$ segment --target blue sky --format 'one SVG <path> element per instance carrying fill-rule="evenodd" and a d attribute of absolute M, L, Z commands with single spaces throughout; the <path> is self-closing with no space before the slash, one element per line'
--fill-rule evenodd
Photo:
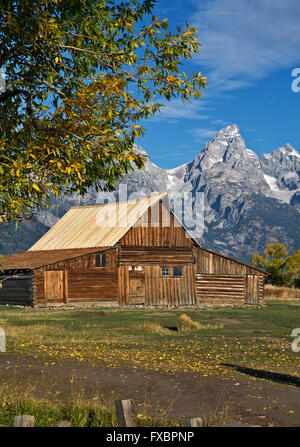
<path fill-rule="evenodd" d="M 200 54 L 195 56 L 190 64 L 182 66 L 184 71 L 200 71 L 208 77 L 208 85 L 202 100 L 189 104 L 183 104 L 180 99 L 169 102 L 160 114 L 144 123 L 147 133 L 138 143 L 147 151 L 152 161 L 163 168 L 173 168 L 189 161 L 204 148 L 204 144 L 219 130 L 225 126 L 234 123 L 239 126 L 248 148 L 256 151 L 258 155 L 270 152 L 288 142 L 300 152 L 300 93 L 293 92 L 291 86 L 294 79 L 292 75 L 293 68 L 300 67 L 300 0 L 157 0 L 155 15 L 168 19 L 169 24 L 174 30 L 177 25 L 183 26 L 188 21 L 199 30 L 199 40 L 202 45 Z"/>

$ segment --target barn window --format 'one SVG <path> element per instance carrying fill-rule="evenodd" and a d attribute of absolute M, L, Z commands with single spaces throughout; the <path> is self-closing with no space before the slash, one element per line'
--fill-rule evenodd
<path fill-rule="evenodd" d="M 94 266 L 99 267 L 106 267 L 106 254 L 102 254 L 98 253 L 97 255 L 96 253 L 96 265 Z"/>
<path fill-rule="evenodd" d="M 169 268 L 162 268 L 162 276 L 170 276 L 170 273 Z"/>
<path fill-rule="evenodd" d="M 174 267 L 173 270 L 173 276 L 176 277 L 182 277 L 182 268 Z"/>

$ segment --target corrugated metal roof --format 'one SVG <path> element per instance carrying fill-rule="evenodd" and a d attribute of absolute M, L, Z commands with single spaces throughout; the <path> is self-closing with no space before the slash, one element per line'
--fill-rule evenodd
<path fill-rule="evenodd" d="M 136 222 L 147 210 L 151 206 L 164 197 L 167 193 L 166 192 L 139 199 L 101 205 L 97 205 L 77 207 L 72 207 L 48 232 L 29 249 L 29 251 L 72 249 L 96 247 L 110 247 L 116 244 Z"/>
<path fill-rule="evenodd" d="M 30 270 L 51 264 L 69 259 L 75 258 L 87 254 L 107 250 L 107 246 L 105 249 L 98 247 L 97 248 L 62 250 L 38 251 L 30 251 L 13 254 L 2 258 L 0 258 L 0 263 L 1 269 L 6 271 L 11 270 Z"/>

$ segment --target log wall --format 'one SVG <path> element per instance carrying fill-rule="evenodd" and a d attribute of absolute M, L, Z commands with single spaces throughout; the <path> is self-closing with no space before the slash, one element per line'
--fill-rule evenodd
<path fill-rule="evenodd" d="M 196 274 L 196 283 L 197 303 L 226 304 L 251 304 L 256 305 L 263 304 L 264 292 L 264 277 L 257 275 L 225 275 L 203 274 Z"/>
<path fill-rule="evenodd" d="M 264 303 L 264 281 L 265 275 L 258 270 L 242 263 L 227 258 L 199 247 L 194 247 L 194 257 L 196 265 L 197 302 L 201 303 L 206 302 L 217 302 L 228 303 L 235 302 L 258 305 Z"/>
<path fill-rule="evenodd" d="M 225 275 L 203 274 L 196 274 L 196 281 L 197 303 L 200 304 L 204 303 L 221 304 L 227 303 L 241 304 L 245 304 L 245 279 L 243 275 Z"/>
<path fill-rule="evenodd" d="M 0 289 L 0 305 L 8 304 L 15 305 L 29 306 L 33 306 L 34 299 L 33 282 L 33 274 L 25 274 L 18 276 L 12 276 L 4 280 Z M 5 277 L 1 276 L 0 279 L 1 280 Z"/>

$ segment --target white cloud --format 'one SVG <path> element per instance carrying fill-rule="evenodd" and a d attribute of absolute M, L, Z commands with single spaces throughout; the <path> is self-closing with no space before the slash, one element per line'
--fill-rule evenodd
<path fill-rule="evenodd" d="M 208 89 L 212 85 L 222 91 L 235 89 L 247 86 L 279 69 L 295 66 L 300 60 L 300 31 L 299 27 L 300 7 L 300 0 L 202 0 L 199 5 L 199 0 L 195 0 L 198 10 L 191 19 L 192 24 L 199 29 L 199 40 L 202 44 L 199 55 L 193 60 L 206 68 L 208 72 Z"/>
<path fill-rule="evenodd" d="M 196 142 L 205 142 L 217 133 L 219 129 L 199 128 L 195 128 L 188 130 L 187 133 L 190 133 L 193 137 Z"/>
<path fill-rule="evenodd" d="M 206 119 L 210 117 L 210 116 L 201 112 L 207 108 L 204 104 L 202 99 L 197 102 L 195 101 L 188 103 L 189 102 L 184 103 L 181 99 L 177 98 L 169 101 L 157 101 L 165 106 L 161 108 L 161 112 L 156 114 L 155 117 L 150 119 L 152 121 L 162 121 L 175 122 L 182 119 L 190 119 L 197 120 Z"/>
<path fill-rule="evenodd" d="M 223 127 L 225 127 L 230 125 L 233 124 L 229 122 L 222 119 L 219 119 L 212 121 L 212 124 L 217 125 Z"/>

